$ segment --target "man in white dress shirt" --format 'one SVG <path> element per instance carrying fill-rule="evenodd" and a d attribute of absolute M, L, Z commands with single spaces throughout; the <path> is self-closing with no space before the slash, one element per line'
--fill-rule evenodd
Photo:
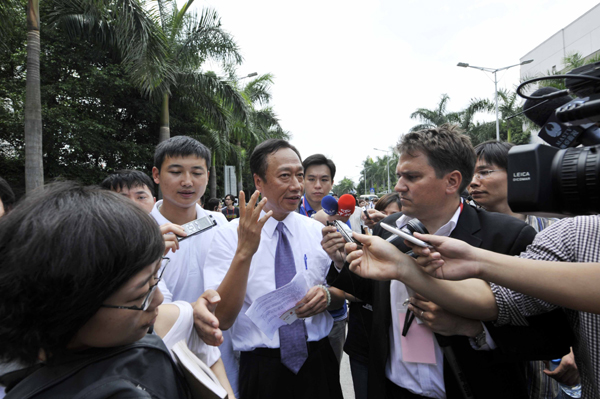
<path fill-rule="evenodd" d="M 171 260 L 168 268 L 159 284 L 165 303 L 179 300 L 194 303 L 205 290 L 203 274 L 207 252 L 217 230 L 228 223 L 222 213 L 205 211 L 196 203 L 204 193 L 209 179 L 210 150 L 198 141 L 186 136 L 176 136 L 159 144 L 155 151 L 152 175 L 155 182 L 159 184 L 164 199 L 156 202 L 150 214 L 161 225 L 172 223 L 181 225 L 211 214 L 217 223 L 215 227 L 179 242 L 179 250 L 169 256 Z M 236 395 L 238 394 L 237 385 L 238 366 L 236 356 L 231 347 L 231 341 L 226 332 L 223 344 L 219 347 L 229 380 Z"/>
<path fill-rule="evenodd" d="M 286 141 L 270 139 L 260 144 L 251 155 L 250 164 L 256 188 L 265 198 L 254 208 L 259 192 L 254 193 L 247 206 L 240 207 L 240 218 L 231 222 L 217 232 L 206 261 L 211 267 L 205 269 L 206 288 L 217 288 L 221 301 L 215 311 L 222 330 L 231 328 L 234 350 L 241 350 L 240 365 L 240 398 L 342 398 L 337 361 L 327 338 L 333 323 L 331 316 L 325 311 L 328 307 L 333 309 L 341 307 L 343 298 L 331 294 L 323 284 L 331 261 L 320 245 L 322 225 L 295 212 L 298 207 L 303 191 L 303 169 L 299 152 Z M 304 305 L 297 310 L 298 320 L 280 328 L 270 340 L 245 314 L 253 301 L 282 285 L 281 276 L 283 268 L 293 276 L 297 273 L 308 273 L 313 285 L 301 301 Z M 243 193 L 240 193 L 240 204 L 244 203 Z"/>

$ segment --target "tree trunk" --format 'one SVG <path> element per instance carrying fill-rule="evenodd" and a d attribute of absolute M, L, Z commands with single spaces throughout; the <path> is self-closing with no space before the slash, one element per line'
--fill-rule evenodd
<path fill-rule="evenodd" d="M 239 158 L 237 174 L 237 193 L 234 194 L 237 196 L 240 194 L 238 193 L 243 190 L 243 185 L 242 178 L 243 180 L 242 168 L 243 158 L 241 155 Z M 241 149 L 241 142 L 239 139 L 237 142 L 237 146 Z"/>
<path fill-rule="evenodd" d="M 24 133 L 25 145 L 25 175 L 26 191 L 29 192 L 38 187 L 43 186 L 44 182 L 43 169 L 42 134 L 42 123 L 40 77 L 40 57 L 39 0 L 29 0 L 27 10 L 27 61 L 26 84 L 25 117 Z"/>
<path fill-rule="evenodd" d="M 159 142 L 167 141 L 170 137 L 169 116 L 169 93 L 164 93 L 163 98 L 161 109 L 161 114 L 159 134 Z"/>
<path fill-rule="evenodd" d="M 213 198 L 217 198 L 217 187 L 216 166 L 216 153 L 217 152 L 213 151 L 212 158 L 212 160 L 210 168 L 210 197 Z"/>

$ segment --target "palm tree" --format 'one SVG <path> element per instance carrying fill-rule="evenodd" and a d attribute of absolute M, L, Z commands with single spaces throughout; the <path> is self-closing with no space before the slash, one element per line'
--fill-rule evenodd
<path fill-rule="evenodd" d="M 227 164 L 236 164 L 237 192 L 243 190 L 243 179 L 248 160 L 246 155 L 251 152 L 256 145 L 265 140 L 271 138 L 289 139 L 289 133 L 283 130 L 273 109 L 268 105 L 271 98 L 270 87 L 273 82 L 272 74 L 265 74 L 252 80 L 242 88 L 238 88 L 239 94 L 245 101 L 247 110 L 247 118 L 242 118 L 234 112 L 230 112 L 230 108 L 221 103 L 217 103 L 228 116 L 226 129 L 221 129 L 211 121 L 203 119 L 202 123 L 206 129 L 202 135 L 201 141 L 205 142 L 212 150 L 212 161 L 209 185 L 211 196 L 216 196 L 217 180 L 216 165 Z M 233 74 L 229 78 L 232 88 L 241 86 Z M 217 97 L 214 101 L 221 101 Z"/>
<path fill-rule="evenodd" d="M 446 123 L 456 123 L 459 119 L 458 113 L 448 113 L 446 112 L 448 101 L 449 103 L 450 97 L 446 94 L 442 94 L 439 102 L 436 108 L 432 110 L 424 108 L 419 108 L 409 116 L 412 119 L 418 119 L 421 123 L 412 127 L 409 131 L 412 132 L 439 126 Z"/>
<path fill-rule="evenodd" d="M 525 117 L 521 114 L 522 110 L 522 107 L 519 103 L 519 99 L 515 91 L 514 92 L 503 89 L 498 92 L 498 96 L 501 101 L 499 105 L 499 111 L 502 115 L 500 132 L 501 138 L 511 143 L 518 144 L 528 144 L 530 139 L 530 133 L 523 130 L 524 121 Z"/>
<path fill-rule="evenodd" d="M 564 57 L 563 60 L 564 68 L 559 71 L 554 70 L 552 71 L 547 71 L 544 75 L 540 74 L 538 75 L 540 76 L 561 75 L 579 67 L 600 61 L 600 55 L 595 55 L 587 59 L 579 53 L 575 52 Z M 539 87 L 554 87 L 560 90 L 566 89 L 565 80 L 563 79 L 550 79 L 538 82 Z M 520 80 L 525 81 L 531 78 L 529 77 L 525 77 Z"/>
<path fill-rule="evenodd" d="M 368 194 L 371 187 L 375 188 L 376 186 L 374 177 L 377 173 L 377 166 L 371 157 L 367 157 L 362 163 L 361 177 L 357 186 L 359 193 L 361 187 L 365 191 L 364 194 Z"/>
<path fill-rule="evenodd" d="M 54 2 L 54 10 L 50 16 L 50 20 L 58 21 L 62 20 L 71 31 L 93 33 L 90 29 L 89 19 L 95 20 L 96 34 L 104 34 L 105 43 L 118 42 L 123 54 L 129 54 L 124 60 L 132 70 L 136 68 L 140 69 L 140 58 L 154 59 L 165 48 L 160 46 L 161 41 L 156 39 L 155 35 L 148 30 L 144 11 L 136 0 L 117 0 L 111 7 L 107 7 L 108 1 L 82 0 L 64 0 Z M 27 29 L 27 68 L 24 130 L 25 150 L 25 176 L 27 192 L 43 185 L 44 179 L 42 143 L 42 120 L 40 78 L 40 31 L 39 0 L 28 0 L 26 13 Z M 73 18 L 73 13 L 85 13 L 86 18 Z M 106 19 L 106 12 L 119 16 L 119 18 Z M 135 48 L 142 49 L 136 53 L 130 50 Z M 131 44 L 136 42 L 137 48 Z M 109 21 L 114 22 L 112 26 Z"/>
<path fill-rule="evenodd" d="M 162 80 L 154 91 L 155 96 L 160 96 L 162 104 L 161 110 L 159 141 L 164 141 L 170 137 L 169 118 L 169 105 L 172 84 L 184 89 L 187 95 L 179 100 L 186 101 L 193 101 L 204 114 L 204 118 L 219 130 L 228 130 L 227 115 L 222 112 L 224 108 L 242 119 L 246 119 L 246 103 L 238 91 L 226 80 L 221 80 L 214 74 L 201 72 L 200 67 L 207 58 L 212 58 L 228 64 L 240 64 L 242 58 L 232 37 L 222 29 L 220 19 L 214 10 L 204 9 L 200 16 L 189 10 L 194 0 L 188 0 L 180 9 L 175 0 L 157 0 L 159 13 L 159 27 L 167 39 L 169 52 L 167 60 L 174 72 L 174 83 L 167 79 Z"/>
<path fill-rule="evenodd" d="M 529 142 L 529 132 L 523 131 L 523 126 L 525 119 L 522 115 L 518 115 L 522 110 L 516 92 L 512 92 L 505 89 L 498 90 L 500 126 L 500 139 L 506 141 L 516 144 L 525 144 Z M 465 129 L 471 139 L 474 146 L 484 141 L 494 139 L 495 137 L 495 120 L 488 122 L 478 122 Z M 487 99 L 472 99 L 469 106 L 465 112 L 472 108 L 477 110 L 477 112 L 481 111 L 495 114 L 495 102 Z"/>
<path fill-rule="evenodd" d="M 235 141 L 236 149 L 231 152 L 232 158 L 237 161 L 238 167 L 236 171 L 238 188 L 238 192 L 243 190 L 243 167 L 246 161 L 247 149 L 253 148 L 259 143 L 270 138 L 289 139 L 289 133 L 283 130 L 279 123 L 279 119 L 271 106 L 269 106 L 272 96 L 270 89 L 273 82 L 273 74 L 264 74 L 248 82 L 241 90 L 241 94 L 247 102 L 249 109 L 248 119 L 244 121 L 237 119 L 231 133 L 232 140 Z"/>
<path fill-rule="evenodd" d="M 29 0 L 27 8 L 27 65 L 25 111 L 24 135 L 25 143 L 25 169 L 26 191 L 29 192 L 34 189 L 43 185 L 44 180 L 43 171 L 42 136 L 42 123 L 40 77 L 40 33 L 39 0 Z"/>
<path fill-rule="evenodd" d="M 355 192 L 355 188 L 354 183 L 351 179 L 345 177 L 337 183 L 333 188 L 333 190 L 336 194 L 341 196 L 342 195 L 347 193 L 351 193 Z"/>
<path fill-rule="evenodd" d="M 189 10 L 194 0 L 188 0 L 180 9 L 175 0 L 146 1 L 142 0 L 59 0 L 52 15 L 72 36 L 89 38 L 118 52 L 129 76 L 142 93 L 161 103 L 159 142 L 170 138 L 169 113 L 171 100 L 195 104 L 204 119 L 220 130 L 228 129 L 228 113 L 233 113 L 244 119 L 246 115 L 246 103 L 229 81 L 219 79 L 214 73 L 202 73 L 200 67 L 206 59 L 211 58 L 230 64 L 240 63 L 242 59 L 238 52 L 237 46 L 230 35 L 222 29 L 220 19 L 214 10 L 204 9 L 200 16 Z M 172 95 L 176 90 L 185 94 L 173 100 Z"/>

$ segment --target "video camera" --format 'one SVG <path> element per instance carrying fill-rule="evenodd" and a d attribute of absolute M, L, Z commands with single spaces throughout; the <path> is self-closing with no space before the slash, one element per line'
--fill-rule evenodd
<path fill-rule="evenodd" d="M 525 115 L 540 127 L 539 137 L 551 145 L 534 144 L 512 147 L 508 154 L 508 203 L 514 212 L 545 215 L 552 214 L 575 215 L 600 213 L 600 130 L 597 125 L 600 120 L 600 61 L 573 70 L 565 75 L 557 75 L 532 79 L 522 83 L 517 89 L 517 93 L 527 100 L 523 106 Z M 530 96 L 520 93 L 523 87 L 538 80 L 564 78 L 567 89 L 561 91 L 548 87 L 537 90 Z M 578 96 L 574 99 L 568 95 L 568 91 Z"/>

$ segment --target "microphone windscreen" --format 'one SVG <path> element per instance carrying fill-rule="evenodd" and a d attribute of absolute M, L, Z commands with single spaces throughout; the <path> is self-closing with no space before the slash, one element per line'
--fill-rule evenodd
<path fill-rule="evenodd" d="M 556 109 L 573 100 L 567 93 L 565 95 L 551 99 L 541 104 L 540 103 L 546 100 L 533 100 L 529 99 L 525 101 L 523 108 L 525 116 L 528 118 L 540 127 L 544 126 L 550 117 L 556 110 Z M 541 96 L 553 93 L 559 91 L 559 90 L 553 87 L 542 87 L 531 94 L 531 96 Z M 541 105 L 536 106 L 537 104 Z"/>
<path fill-rule="evenodd" d="M 340 198 L 338 202 L 338 208 L 337 215 L 342 216 L 349 216 L 353 214 L 355 209 L 356 204 L 356 200 L 352 195 L 348 194 L 343 194 Z"/>
<path fill-rule="evenodd" d="M 338 202 L 333 196 L 329 195 L 328 195 L 322 198 L 321 204 L 323 211 L 327 214 L 331 216 L 335 215 L 338 211 Z"/>

